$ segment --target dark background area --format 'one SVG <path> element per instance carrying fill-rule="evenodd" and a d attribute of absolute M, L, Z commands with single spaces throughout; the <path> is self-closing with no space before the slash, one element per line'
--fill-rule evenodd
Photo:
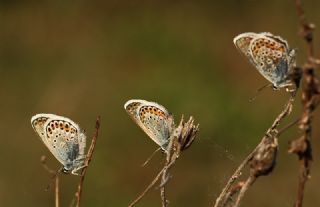
<path fill-rule="evenodd" d="M 82 200 L 83 206 L 126 206 L 149 184 L 164 162 L 161 152 L 145 167 L 140 166 L 157 147 L 128 116 L 122 106 L 128 99 L 136 98 L 158 102 L 173 113 L 177 123 L 182 114 L 188 116 L 193 115 L 200 124 L 200 132 L 196 141 L 190 149 L 184 152 L 171 172 L 173 176 L 167 187 L 170 206 L 210 206 L 234 170 L 259 141 L 276 116 L 282 109 L 288 95 L 284 90 L 278 91 L 266 90 L 251 104 L 248 100 L 254 95 L 256 90 L 268 82 L 240 54 L 235 48 L 232 41 L 235 36 L 244 32 L 270 32 L 286 39 L 292 48 L 298 48 L 297 63 L 301 64 L 305 59 L 305 44 L 298 34 L 298 21 L 293 1 L 268 0 L 184 1 L 81 1 L 0 1 L 0 95 L 1 99 L 0 116 L 1 143 L 0 148 L 0 206 L 54 206 L 53 187 L 47 193 L 45 189 L 51 181 L 50 176 L 40 165 L 40 155 L 47 155 L 50 168 L 58 169 L 60 165 L 40 141 L 30 125 L 31 116 L 38 113 L 53 113 L 71 118 L 87 131 L 89 146 L 94 129 L 95 120 L 98 115 L 102 116 L 101 131 L 93 158 L 86 177 Z M 270 176 L 259 179 L 244 198 L 243 206 L 254 207 L 291 207 L 295 199 L 297 187 L 298 167 L 297 157 L 287 153 L 288 141 L 300 135 L 295 127 L 279 138 L 280 150 L 276 167 Z M 319 113 L 316 112 L 314 126 L 314 161 L 312 165 L 312 178 L 306 185 L 305 207 L 315 207 L 320 205 L 318 185 L 320 181 L 319 148 Z M 61 176 L 61 206 L 70 206 L 79 176 Z M 320 27 L 320 1 L 304 1 L 307 18 Z M 137 206 L 160 206 L 159 192 L 154 189 Z M 300 92 L 292 113 L 285 123 L 296 119 L 301 112 Z M 320 34 L 317 29 L 315 35 L 316 55 L 319 50 Z"/>

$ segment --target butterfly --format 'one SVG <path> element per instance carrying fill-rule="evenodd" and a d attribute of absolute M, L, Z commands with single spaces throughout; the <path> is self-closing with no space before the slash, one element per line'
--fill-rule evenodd
<path fill-rule="evenodd" d="M 167 151 L 167 147 L 169 142 L 169 138 L 170 138 L 173 121 L 171 114 L 162 106 L 156 103 L 144 100 L 140 100 L 134 99 L 126 102 L 124 106 L 125 110 L 129 115 L 142 130 L 158 145 L 163 149 L 161 150 Z"/>
<path fill-rule="evenodd" d="M 67 118 L 60 116 L 52 114 L 37 114 L 31 118 L 31 124 L 36 133 L 40 136 L 41 140 L 58 161 L 63 165 L 62 172 L 67 173 L 71 173 L 75 175 L 79 175 L 78 171 L 84 167 L 84 163 L 86 155 L 84 153 L 86 145 L 86 136 L 77 124 L 71 120 Z"/>
<path fill-rule="evenodd" d="M 288 44 L 285 40 L 278 36 L 275 36 L 270 33 L 265 32 L 263 33 L 243 33 L 235 37 L 233 41 L 238 50 L 248 58 L 249 60 L 264 77 L 274 85 L 272 86 L 276 89 L 292 85 L 291 81 L 288 78 L 288 73 L 295 65 L 295 60 L 296 52 L 294 49 L 290 49 Z"/>

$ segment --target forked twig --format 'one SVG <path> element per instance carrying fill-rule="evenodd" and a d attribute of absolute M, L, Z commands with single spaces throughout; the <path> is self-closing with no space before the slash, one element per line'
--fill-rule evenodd
<path fill-rule="evenodd" d="M 138 203 L 150 190 L 161 178 L 160 189 L 160 195 L 163 207 L 166 207 L 168 203 L 165 192 L 165 186 L 168 181 L 168 172 L 170 168 L 174 165 L 181 152 L 191 146 L 191 145 L 195 139 L 197 133 L 199 129 L 199 125 L 194 125 L 194 121 L 192 117 L 185 123 L 182 118 L 178 127 L 172 126 L 171 133 L 169 140 L 170 140 L 167 148 L 166 155 L 166 161 L 164 166 L 161 170 L 153 180 L 146 188 L 133 202 L 128 205 L 131 207 Z"/>
<path fill-rule="evenodd" d="M 138 203 L 146 194 L 156 183 L 160 178 L 163 172 L 164 168 L 157 174 L 157 175 L 153 180 L 146 188 L 133 202 L 128 205 L 128 207 L 131 207 Z"/>
<path fill-rule="evenodd" d="M 183 114 L 179 124 L 175 129 L 173 132 L 168 148 L 168 154 L 167 152 L 166 162 L 162 176 L 160 192 L 162 204 L 162 207 L 167 207 L 169 201 L 167 200 L 165 192 L 165 187 L 169 178 L 168 177 L 168 172 L 170 168 L 174 165 L 176 161 L 179 157 L 182 151 L 183 151 L 189 148 L 194 141 L 196 137 L 196 135 L 199 130 L 199 124 L 195 125 L 193 117 L 190 117 L 188 121 L 184 123 L 184 119 Z"/>
<path fill-rule="evenodd" d="M 165 165 L 164 165 L 161 179 L 160 190 L 160 195 L 162 203 L 162 207 L 166 207 L 168 203 L 166 196 L 165 186 L 168 180 L 168 171 L 171 166 L 173 166 L 176 161 L 176 160 L 180 153 L 180 150 L 178 149 L 173 149 L 173 143 L 177 141 L 173 133 L 173 137 L 170 140 L 170 142 L 168 146 L 168 151 L 167 153 Z"/>
<path fill-rule="evenodd" d="M 226 202 L 224 203 L 223 207 L 232 206 L 233 200 L 233 196 L 237 196 L 235 195 L 239 194 L 240 191 L 245 183 L 246 182 L 241 181 L 239 182 L 231 188 L 226 196 L 228 198 Z"/>
<path fill-rule="evenodd" d="M 242 162 L 230 178 L 220 194 L 214 203 L 214 207 L 224 206 L 228 199 L 227 194 L 228 196 L 230 188 L 235 181 L 240 177 L 241 173 L 244 168 L 250 161 L 254 160 L 255 156 L 258 155 L 263 157 L 264 155 L 269 153 L 270 155 L 267 156 L 268 159 L 275 159 L 274 155 L 272 150 L 275 150 L 273 142 L 275 142 L 278 135 L 278 131 L 277 128 L 280 124 L 283 119 L 291 113 L 294 100 L 295 100 L 296 90 L 290 94 L 290 97 L 281 113 L 277 117 L 274 121 L 270 128 L 268 129 L 258 145 L 255 148 Z M 245 193 L 248 188 L 258 176 L 263 175 L 270 172 L 274 166 L 273 160 L 271 160 L 266 163 L 265 164 L 265 160 L 258 160 L 258 165 L 265 165 L 261 167 L 265 170 L 255 175 L 251 173 L 245 184 L 242 188 L 238 196 L 236 203 L 234 207 L 238 206 Z M 255 166 L 251 166 L 251 170 L 254 169 Z M 272 142 L 271 144 L 268 142 Z M 260 169 L 255 169 L 258 170 Z"/>
<path fill-rule="evenodd" d="M 100 116 L 98 116 L 96 122 L 95 126 L 95 130 L 91 143 L 90 147 L 87 154 L 85 162 L 85 166 L 82 170 L 81 176 L 80 179 L 78 186 L 77 191 L 75 194 L 76 200 L 76 207 L 80 207 L 80 202 L 82 193 L 83 185 L 87 169 L 92 158 L 94 150 L 96 145 L 96 141 L 97 139 L 100 126 Z"/>
<path fill-rule="evenodd" d="M 59 200 L 60 200 L 59 195 L 59 179 L 58 172 L 55 171 L 49 168 L 46 163 L 46 156 L 41 156 L 41 163 L 45 170 L 51 174 L 52 174 L 54 179 L 55 179 L 55 207 L 59 207 L 60 206 L 59 203 L 60 203 Z"/>
<path fill-rule="evenodd" d="M 243 185 L 240 191 L 236 201 L 234 205 L 235 207 L 240 205 L 240 202 L 244 196 L 246 192 L 250 186 L 251 185 L 254 183 L 257 177 L 253 176 L 249 176 Z"/>

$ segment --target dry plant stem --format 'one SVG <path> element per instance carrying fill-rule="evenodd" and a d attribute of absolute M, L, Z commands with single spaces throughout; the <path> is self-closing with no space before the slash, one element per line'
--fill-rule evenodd
<path fill-rule="evenodd" d="M 163 168 L 162 176 L 161 180 L 160 189 L 160 194 L 162 203 L 162 207 L 166 207 L 168 205 L 168 201 L 166 197 L 165 190 L 165 186 L 168 180 L 168 172 L 171 167 L 175 164 L 177 157 L 178 157 L 176 153 L 168 153 L 167 156 L 166 162 L 164 167 Z M 180 153 L 180 151 L 177 152 Z"/>
<path fill-rule="evenodd" d="M 164 166 L 163 169 L 160 188 L 160 195 L 162 203 L 162 207 L 166 207 L 168 202 L 166 198 L 165 188 L 165 184 L 167 180 L 168 166 L 170 162 L 172 151 L 172 149 L 171 151 L 173 145 L 174 137 L 171 137 L 170 142 L 168 146 L 168 151 L 166 155 L 166 161 Z"/>
<path fill-rule="evenodd" d="M 251 186 L 256 179 L 258 177 L 253 176 L 249 176 L 248 178 L 242 187 L 240 191 L 236 201 L 234 205 L 234 207 L 235 207 L 239 206 L 241 201 L 249 187 Z"/>
<path fill-rule="evenodd" d="M 161 177 L 161 183 L 159 187 L 160 189 L 160 194 L 162 205 L 164 207 L 168 206 L 168 201 L 166 198 L 165 190 L 165 186 L 169 179 L 168 172 L 170 168 L 174 165 L 181 152 L 189 148 L 195 139 L 197 133 L 199 129 L 199 125 L 194 125 L 194 121 L 193 117 L 190 117 L 188 122 L 184 122 L 183 115 L 180 122 L 179 127 L 172 127 L 172 131 L 171 135 L 169 139 L 170 141 L 166 149 L 166 161 L 163 168 L 161 170 L 153 180 L 147 187 L 128 207 L 131 207 L 138 203 L 146 194 L 157 182 Z"/>
<path fill-rule="evenodd" d="M 166 207 L 168 203 L 167 199 L 166 198 L 166 194 L 165 185 L 161 185 L 165 183 L 166 183 L 167 179 L 167 174 L 168 170 L 167 165 L 169 164 L 169 160 L 167 159 L 164 167 L 163 170 L 161 181 L 161 183 L 160 194 L 162 203 L 162 207 Z"/>
<path fill-rule="evenodd" d="M 243 161 L 238 167 L 231 177 L 229 179 L 227 183 L 218 197 L 215 202 L 214 207 L 218 207 L 222 204 L 223 206 L 228 198 L 226 195 L 228 195 L 229 190 L 233 183 L 237 180 L 240 175 L 241 177 L 241 172 L 245 166 L 246 166 L 249 161 L 253 156 L 258 147 L 258 145 Z"/>
<path fill-rule="evenodd" d="M 295 3 L 300 23 L 300 34 L 306 42 L 307 46 L 307 61 L 303 67 L 303 79 L 305 84 L 303 88 L 302 97 L 303 108 L 303 112 L 301 120 L 299 126 L 303 133 L 302 137 L 297 139 L 298 142 L 300 140 L 299 144 L 300 150 L 288 149 L 298 154 L 300 167 L 299 173 L 298 190 L 296 201 L 294 207 L 302 207 L 305 186 L 308 179 L 310 175 L 310 170 L 312 158 L 311 138 L 312 134 L 312 118 L 313 112 L 319 103 L 316 97 L 319 93 L 319 89 L 318 80 L 314 73 L 315 67 L 314 60 L 313 33 L 314 25 L 308 22 L 305 16 L 304 9 L 303 11 L 301 0 L 295 0 Z"/>
<path fill-rule="evenodd" d="M 232 185 L 238 178 L 240 176 L 243 169 L 253 157 L 253 156 L 259 148 L 265 139 L 271 136 L 272 137 L 276 137 L 278 132 L 276 128 L 277 128 L 283 119 L 291 113 L 292 109 L 293 103 L 295 99 L 296 92 L 291 92 L 290 97 L 283 110 L 277 117 L 274 121 L 270 128 L 267 130 L 265 135 L 261 140 L 260 142 L 255 148 L 242 162 L 230 178 L 220 194 L 216 200 L 214 204 L 214 207 L 224 206 L 228 199 L 226 195 L 228 195 L 229 190 Z M 239 201 L 240 203 L 240 201 L 243 196 L 242 196 Z M 244 194 L 245 190 L 243 193 Z"/>
<path fill-rule="evenodd" d="M 175 163 L 172 162 L 168 163 L 168 153 L 167 156 L 166 162 L 164 166 L 161 170 L 152 181 L 140 195 L 132 202 L 127 206 L 130 207 L 131 207 L 137 204 L 150 190 L 156 183 L 160 178 L 162 175 L 162 183 L 166 177 L 167 170 Z M 163 204 L 165 200 L 166 201 L 164 185 L 163 186 L 161 182 L 160 189 L 160 193 L 161 197 L 162 203 Z"/>
<path fill-rule="evenodd" d="M 162 207 L 167 207 L 169 201 L 166 198 L 165 190 L 165 186 L 169 178 L 168 173 L 169 169 L 173 166 L 180 155 L 180 153 L 184 150 L 188 149 L 196 138 L 196 135 L 199 130 L 199 124 L 195 125 L 193 117 L 191 116 L 187 122 L 184 122 L 184 116 L 182 115 L 179 125 L 175 129 L 170 139 L 166 160 L 166 164 L 165 164 L 160 187 L 161 188 L 160 192 L 162 203 Z"/>
<path fill-rule="evenodd" d="M 55 192 L 54 190 L 55 198 L 55 207 L 59 207 L 60 206 L 59 203 L 60 203 L 59 200 L 60 200 L 59 193 L 59 178 L 58 173 L 59 171 L 57 172 L 49 168 L 46 163 L 46 158 L 47 157 L 43 156 L 41 158 L 42 167 L 43 166 L 45 170 L 49 172 L 49 173 L 53 175 L 53 177 L 55 180 Z"/>
<path fill-rule="evenodd" d="M 56 176 L 55 179 L 55 207 L 59 207 L 59 176 Z"/>
<path fill-rule="evenodd" d="M 299 118 L 294 121 L 285 126 L 279 130 L 278 131 L 278 137 L 280 137 L 283 132 L 284 134 L 284 132 L 292 127 L 301 121 L 301 118 Z"/>
<path fill-rule="evenodd" d="M 138 203 L 146 194 L 156 183 L 159 180 L 161 175 L 162 175 L 164 168 L 157 174 L 157 175 L 153 180 L 147 187 L 133 202 L 128 205 L 128 207 L 131 207 Z"/>
<path fill-rule="evenodd" d="M 128 205 L 128 207 L 132 207 L 138 203 L 150 190 L 156 183 L 160 178 L 163 173 L 163 172 L 165 169 L 166 168 L 162 168 L 161 170 L 152 181 L 146 188 L 133 202 Z M 167 165 L 167 168 L 170 168 L 171 167 L 173 163 L 171 163 Z"/>
<path fill-rule="evenodd" d="M 165 190 L 165 186 L 169 178 L 168 177 L 168 172 L 171 167 L 175 164 L 176 160 L 176 159 L 171 160 L 168 164 L 167 162 L 163 169 L 161 182 L 160 187 L 160 191 L 162 203 L 162 207 L 166 207 L 168 205 L 168 201 L 166 197 Z"/>
<path fill-rule="evenodd" d="M 80 203 L 82 192 L 84 180 L 87 171 L 87 167 L 89 166 L 90 161 L 91 161 L 94 150 L 96 143 L 100 126 L 100 116 L 98 116 L 96 121 L 95 128 L 95 132 L 92 139 L 91 144 L 86 157 L 85 164 L 86 165 L 83 169 L 82 171 L 80 180 L 78 186 L 76 194 L 75 193 L 76 199 L 76 207 L 80 207 Z"/>
<path fill-rule="evenodd" d="M 223 207 L 232 206 L 233 198 L 235 196 L 239 193 L 245 183 L 246 182 L 240 181 L 229 190 L 226 196 L 228 198 L 226 202 L 224 203 Z"/>

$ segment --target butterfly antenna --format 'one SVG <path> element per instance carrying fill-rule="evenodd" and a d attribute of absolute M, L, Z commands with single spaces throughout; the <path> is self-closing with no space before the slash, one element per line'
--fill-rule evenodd
<path fill-rule="evenodd" d="M 148 163 L 154 156 L 159 150 L 161 150 L 160 146 L 159 148 L 156 149 L 147 159 L 141 166 L 143 167 L 148 164 Z"/>
<path fill-rule="evenodd" d="M 268 87 L 272 87 L 274 85 L 270 83 L 268 84 L 267 84 L 263 86 L 258 89 L 257 90 L 255 94 L 252 98 L 249 99 L 249 102 L 253 102 L 257 97 L 260 93 L 262 91 L 266 88 Z"/>

